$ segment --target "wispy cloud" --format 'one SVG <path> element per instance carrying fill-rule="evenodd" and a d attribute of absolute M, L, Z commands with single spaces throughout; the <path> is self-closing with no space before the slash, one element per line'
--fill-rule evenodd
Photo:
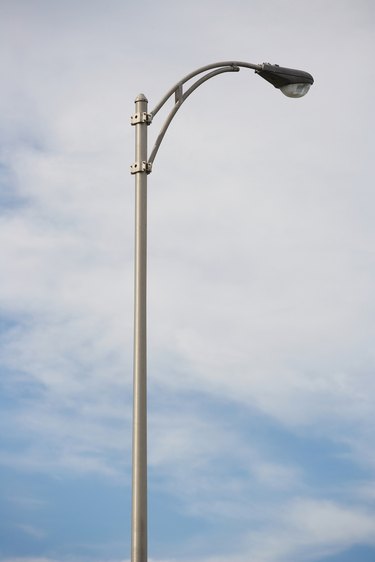
<path fill-rule="evenodd" d="M 0 464 L 15 491 L 20 481 L 28 480 L 20 492 L 5 495 L 14 521 L 22 521 L 4 562 L 60 562 L 94 557 L 95 538 L 112 552 L 124 552 L 124 545 L 109 548 L 111 532 L 128 536 L 128 516 L 103 504 L 111 485 L 129 493 L 131 416 L 133 199 L 128 167 L 133 157 L 133 132 L 128 124 L 133 98 L 143 88 L 153 103 L 177 77 L 210 60 L 253 54 L 255 63 L 280 56 L 279 63 L 304 66 L 317 77 L 308 100 L 293 104 L 253 76 L 242 72 L 200 90 L 174 122 L 149 183 L 149 368 L 150 410 L 149 473 L 154 503 L 161 507 L 151 532 L 156 558 L 173 560 L 164 529 L 177 525 L 172 547 L 184 545 L 186 562 L 246 562 L 285 562 L 323 557 L 357 544 L 373 545 L 374 447 L 374 248 L 372 138 L 372 97 L 373 7 L 367 2 L 286 2 L 282 6 L 260 2 L 211 2 L 181 7 L 171 1 L 145 4 L 145 17 L 135 6 L 114 0 L 103 6 L 98 2 L 6 3 L 2 6 L 0 64 L 4 83 L 0 100 L 1 264 L 0 287 L 2 387 L 0 417 L 3 439 Z M 58 502 L 60 480 L 88 484 L 82 496 L 92 502 L 85 513 L 92 535 L 78 541 L 71 506 Z M 47 547 L 52 535 L 40 519 L 42 510 L 65 518 L 68 530 Z M 19 557 L 20 536 L 40 543 L 39 557 Z M 338 86 L 351 67 L 361 79 L 346 79 L 338 94 Z M 151 138 L 157 134 L 158 120 L 149 129 Z M 121 559 L 107 552 L 102 561 Z M 113 531 L 118 520 L 127 522 L 120 530 Z"/>
<path fill-rule="evenodd" d="M 249 533 L 249 542 L 250 554 L 254 559 L 266 562 L 283 562 L 292 558 L 307 560 L 332 555 L 344 550 L 353 544 L 374 544 L 374 536 L 375 514 L 360 508 L 344 506 L 328 501 L 313 500 L 306 498 L 299 498 L 284 507 L 282 518 L 282 526 L 278 529 L 270 529 L 267 533 L 267 542 L 264 535 L 257 537 L 256 533 Z M 262 543 L 258 548 L 253 546 L 257 542 Z"/>
<path fill-rule="evenodd" d="M 23 532 L 35 539 L 40 540 L 44 539 L 46 535 L 46 532 L 42 529 L 38 528 L 33 525 L 27 524 L 18 524 L 17 527 Z"/>

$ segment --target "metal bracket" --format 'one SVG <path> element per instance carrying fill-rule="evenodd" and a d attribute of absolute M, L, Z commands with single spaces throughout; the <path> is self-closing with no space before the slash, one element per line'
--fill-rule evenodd
<path fill-rule="evenodd" d="M 152 114 L 146 112 L 142 112 L 140 113 L 136 113 L 131 116 L 131 125 L 135 125 L 139 123 L 146 123 L 147 125 L 151 124 L 152 120 Z"/>
<path fill-rule="evenodd" d="M 178 85 L 178 86 L 175 91 L 175 103 L 179 103 L 183 96 L 183 89 L 182 85 Z"/>
<path fill-rule="evenodd" d="M 131 165 L 131 174 L 141 173 L 145 172 L 146 174 L 150 174 L 152 170 L 152 163 L 144 161 L 140 162 L 136 162 Z"/>

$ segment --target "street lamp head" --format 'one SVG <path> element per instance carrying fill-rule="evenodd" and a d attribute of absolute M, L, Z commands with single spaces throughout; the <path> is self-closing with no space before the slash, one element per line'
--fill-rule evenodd
<path fill-rule="evenodd" d="M 303 97 L 309 90 L 314 81 L 313 77 L 307 72 L 299 70 L 286 68 L 276 65 L 272 65 L 268 63 L 263 63 L 260 70 L 255 70 L 256 73 L 282 91 L 282 93 L 288 97 L 295 98 Z"/>

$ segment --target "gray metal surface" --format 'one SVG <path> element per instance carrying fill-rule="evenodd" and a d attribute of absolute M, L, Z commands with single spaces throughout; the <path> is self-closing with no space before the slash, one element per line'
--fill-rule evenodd
<path fill-rule="evenodd" d="M 135 175 L 135 277 L 134 330 L 133 429 L 133 442 L 132 507 L 131 562 L 147 562 L 147 384 L 146 295 L 147 271 L 147 175 L 146 171 L 141 169 Z M 135 162 L 147 162 L 147 120 L 138 120 L 135 125 Z M 136 114 L 147 113 L 147 99 L 141 94 L 136 99 Z"/>

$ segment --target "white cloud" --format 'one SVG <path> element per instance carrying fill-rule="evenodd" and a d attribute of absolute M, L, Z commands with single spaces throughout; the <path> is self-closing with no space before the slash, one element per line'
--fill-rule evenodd
<path fill-rule="evenodd" d="M 38 528 L 33 525 L 27 524 L 18 524 L 17 527 L 26 534 L 33 538 L 38 540 L 39 541 L 45 538 L 46 534 L 46 532 L 42 529 Z"/>
<path fill-rule="evenodd" d="M 190 99 L 173 124 L 150 177 L 149 204 L 149 359 L 150 383 L 177 403 L 172 412 L 156 391 L 151 410 L 150 467 L 162 488 L 182 500 L 185 511 L 204 517 L 243 518 L 254 486 L 277 496 L 291 517 L 275 521 L 275 537 L 267 552 L 259 546 L 257 562 L 282 560 L 312 547 L 315 535 L 317 552 L 334 551 L 357 542 L 369 542 L 373 516 L 360 506 L 346 507 L 329 501 L 293 500 L 295 493 L 306 493 L 306 474 L 296 462 L 282 462 L 221 419 L 221 402 L 240 405 L 289 431 L 341 443 L 371 481 L 375 463 L 371 449 L 374 405 L 373 248 L 372 98 L 373 6 L 367 2 L 302 2 L 245 4 L 237 0 L 229 6 L 224 2 L 182 7 L 168 1 L 148 5 L 140 26 L 137 8 L 126 2 L 92 3 L 3 3 L 0 63 L 5 80 L 0 101 L 2 154 L 12 205 L 5 204 L 0 224 L 3 273 L 0 277 L 0 306 L 11 326 L 6 330 L 1 350 L 5 383 L 20 399 L 1 419 L 17 441 L 23 436 L 22 450 L 3 450 L 0 462 L 30 470 L 106 475 L 110 479 L 129 476 L 132 328 L 133 179 L 127 174 L 133 155 L 133 132 L 128 123 L 135 95 L 143 88 L 153 103 L 180 75 L 211 60 L 231 57 L 304 66 L 317 77 L 309 97 L 293 104 L 248 72 L 218 78 Z M 218 400 L 217 413 L 176 411 L 189 393 Z M 223 459 L 231 458 L 245 471 L 240 476 L 223 467 Z M 344 79 L 350 67 L 361 79 Z M 149 132 L 154 138 L 160 123 L 156 119 Z M 33 392 L 25 398 L 23 391 L 32 386 Z"/>
<path fill-rule="evenodd" d="M 374 545 L 374 534 L 375 518 L 374 513 L 354 506 L 343 506 L 330 501 L 320 500 L 311 500 L 307 498 L 299 498 L 284 507 L 282 520 L 283 526 L 278 529 L 268 529 L 266 538 L 262 533 L 258 538 L 256 533 L 251 533 L 249 536 L 249 555 L 262 562 L 281 562 L 292 559 L 308 560 L 330 555 L 343 551 L 354 544 Z M 250 545 L 258 542 L 262 545 L 255 548 Z"/>

